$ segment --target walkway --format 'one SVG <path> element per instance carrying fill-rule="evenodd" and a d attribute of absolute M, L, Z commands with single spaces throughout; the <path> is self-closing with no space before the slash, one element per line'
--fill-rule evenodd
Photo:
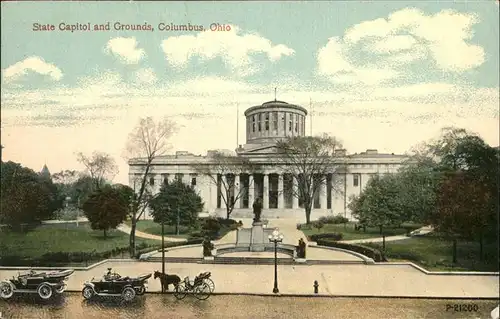
<path fill-rule="evenodd" d="M 377 237 L 375 238 L 371 238 L 361 239 L 349 240 L 341 241 L 339 242 L 348 243 L 368 243 L 383 242 L 383 237 Z M 412 238 L 411 236 L 401 235 L 398 235 L 394 236 L 386 236 L 385 239 L 386 242 L 391 241 L 405 240 L 406 239 Z M 415 231 L 420 235 L 424 235 L 433 231 L 433 229 L 429 226 L 425 226 Z"/>
<path fill-rule="evenodd" d="M 382 264 L 370 265 L 352 264 L 350 265 L 278 265 L 278 281 L 280 292 L 284 294 L 312 294 L 314 280 L 319 282 L 319 295 L 376 296 L 426 297 L 455 298 L 459 297 L 476 298 L 498 298 L 499 284 L 498 275 L 466 275 L 438 274 L 428 275 L 408 265 Z M 202 271 L 210 271 L 218 293 L 239 293 L 272 294 L 274 267 L 270 265 L 232 265 L 220 264 L 166 263 L 166 271 L 170 274 L 176 274 L 182 278 L 189 276 L 193 278 Z M 99 278 L 105 274 L 108 267 L 123 275 L 134 276 L 143 273 L 151 273 L 156 270 L 161 270 L 161 263 L 129 261 L 125 262 L 116 261 L 105 263 L 86 271 L 76 271 L 68 280 L 68 290 L 81 291 L 83 282 L 93 277 Z M 148 291 L 157 292 L 161 289 L 159 281 L 150 278 Z M 10 278 L 17 275 L 19 270 L 0 270 L 0 278 Z"/>
<path fill-rule="evenodd" d="M 162 240 L 162 236 L 146 233 L 137 230 L 135 231 L 136 237 L 157 240 L 161 241 Z M 130 234 L 131 230 L 131 227 L 125 224 L 122 224 L 117 227 L 117 230 L 121 231 L 125 233 Z M 166 237 L 164 238 L 166 242 L 183 242 L 188 241 L 184 238 Z"/>

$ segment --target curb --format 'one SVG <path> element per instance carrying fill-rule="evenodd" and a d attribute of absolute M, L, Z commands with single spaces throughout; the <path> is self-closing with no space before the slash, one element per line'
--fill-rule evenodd
<path fill-rule="evenodd" d="M 373 295 L 346 295 L 324 294 L 311 294 L 303 293 L 305 294 L 289 293 L 258 293 L 236 292 L 212 292 L 211 295 L 222 296 L 244 296 L 267 297 L 286 297 L 309 298 L 313 297 L 316 298 L 348 298 L 371 299 L 426 299 L 449 300 L 485 300 L 498 301 L 500 298 L 490 297 L 468 297 L 428 296 L 405 296 L 379 295 L 381 296 Z M 159 291 L 151 291 L 144 294 L 159 295 L 163 294 Z M 75 290 L 67 289 L 66 292 L 73 293 L 81 293 L 81 290 Z M 165 295 L 174 295 L 171 291 L 163 293 Z"/>

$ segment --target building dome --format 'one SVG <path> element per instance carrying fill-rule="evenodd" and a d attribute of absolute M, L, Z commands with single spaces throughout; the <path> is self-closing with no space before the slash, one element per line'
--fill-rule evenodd
<path fill-rule="evenodd" d="M 246 144 L 262 144 L 271 143 L 284 138 L 294 136 L 305 136 L 305 125 L 307 113 L 306 109 L 298 105 L 290 104 L 286 102 L 276 100 L 263 103 L 262 105 L 253 106 L 247 109 L 244 113 L 246 120 Z"/>

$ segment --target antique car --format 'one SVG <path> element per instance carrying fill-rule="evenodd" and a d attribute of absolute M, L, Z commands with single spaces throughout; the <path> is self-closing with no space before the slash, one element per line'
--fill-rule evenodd
<path fill-rule="evenodd" d="M 129 276 L 123 277 L 116 273 L 111 272 L 111 268 L 108 268 L 108 273 L 101 279 L 97 279 L 93 278 L 89 281 L 85 282 L 82 291 L 82 295 L 87 301 L 97 296 L 108 296 L 121 297 L 126 301 L 131 301 L 138 295 L 142 295 L 146 292 L 147 286 L 147 281 L 153 274 L 144 274 L 135 278 L 127 277 Z"/>
<path fill-rule="evenodd" d="M 0 282 L 0 298 L 5 299 L 9 299 L 16 293 L 35 293 L 39 295 L 39 297 L 45 300 L 49 299 L 55 294 L 62 294 L 66 288 L 66 282 L 74 270 L 65 270 L 49 272 L 37 272 L 31 270 L 24 274 L 19 274 L 16 279 L 15 275 L 12 279 Z"/>

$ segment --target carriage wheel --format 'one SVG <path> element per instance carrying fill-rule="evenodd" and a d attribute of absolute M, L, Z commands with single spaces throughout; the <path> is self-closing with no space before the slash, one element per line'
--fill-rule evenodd
<path fill-rule="evenodd" d="M 202 283 L 202 284 L 194 288 L 194 295 L 197 299 L 201 300 L 205 300 L 210 296 L 211 292 L 210 288 L 207 283 Z"/>
<path fill-rule="evenodd" d="M 206 283 L 210 289 L 211 294 L 215 289 L 215 283 L 211 280 L 213 279 L 207 278 L 205 278 L 204 281 L 204 283 Z"/>
<path fill-rule="evenodd" d="M 53 290 L 51 286 L 45 283 L 43 283 L 38 287 L 37 292 L 40 297 L 41 298 L 45 300 L 50 299 L 53 293 Z"/>
<path fill-rule="evenodd" d="M 0 298 L 4 299 L 8 299 L 12 297 L 14 293 L 14 289 L 12 285 L 8 282 L 1 282 L 0 285 Z"/>
<path fill-rule="evenodd" d="M 122 293 L 122 297 L 126 302 L 130 302 L 131 301 L 135 298 L 136 294 L 135 290 L 131 287 L 127 287 L 123 289 Z"/>
<path fill-rule="evenodd" d="M 187 293 L 187 289 L 184 282 L 180 282 L 174 289 L 174 296 L 179 300 L 183 299 L 186 297 Z"/>

